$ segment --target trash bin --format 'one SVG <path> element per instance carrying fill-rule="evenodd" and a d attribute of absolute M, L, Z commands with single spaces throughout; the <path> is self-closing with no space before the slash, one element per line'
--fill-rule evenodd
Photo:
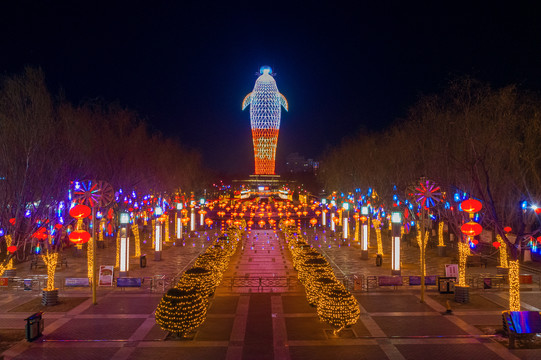
<path fill-rule="evenodd" d="M 377 254 L 376 257 L 376 266 L 382 266 L 383 259 L 382 254 Z"/>
<path fill-rule="evenodd" d="M 41 336 L 44 328 L 44 321 L 42 317 L 43 312 L 39 312 L 32 315 L 25 319 L 27 322 L 25 327 L 26 337 L 27 341 L 30 342 L 36 339 Z"/>
<path fill-rule="evenodd" d="M 456 278 L 454 277 L 438 277 L 438 289 L 440 294 L 450 294 L 454 293 L 455 284 Z"/>
<path fill-rule="evenodd" d="M 141 268 L 145 268 L 147 264 L 146 255 L 147 254 L 144 254 L 140 256 L 140 266 Z"/>

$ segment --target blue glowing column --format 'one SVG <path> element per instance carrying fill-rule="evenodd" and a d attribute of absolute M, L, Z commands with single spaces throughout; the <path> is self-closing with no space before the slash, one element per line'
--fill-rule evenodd
<path fill-rule="evenodd" d="M 360 219 L 362 222 L 361 243 L 361 259 L 367 260 L 368 258 L 368 207 L 364 206 L 362 207 L 361 208 L 361 215 Z"/>
<path fill-rule="evenodd" d="M 120 215 L 120 244 L 119 275 L 120 277 L 124 277 L 128 276 L 129 266 L 129 239 L 128 232 L 129 214 L 123 211 Z"/>
<path fill-rule="evenodd" d="M 157 216 L 156 222 L 155 233 L 155 261 L 159 261 L 161 260 L 162 248 L 162 220 L 160 219 L 162 214 L 163 214 L 163 209 L 162 211 L 161 207 L 156 207 L 155 211 L 155 215 Z"/>
<path fill-rule="evenodd" d="M 392 266 L 391 275 L 401 275 L 401 251 L 400 247 L 401 235 L 401 212 L 393 212 L 391 217 L 392 227 Z"/>
<path fill-rule="evenodd" d="M 349 234 L 348 232 L 349 222 L 348 224 L 349 207 L 349 203 L 343 203 L 343 213 L 344 211 L 346 212 L 344 216 L 343 214 L 343 239 L 348 239 Z"/>
<path fill-rule="evenodd" d="M 181 214 L 182 206 L 183 204 L 179 202 L 179 203 L 176 204 L 177 214 L 177 221 L 176 236 L 177 240 L 180 240 L 182 237 L 182 220 L 181 222 L 182 216 L 182 212 Z"/>

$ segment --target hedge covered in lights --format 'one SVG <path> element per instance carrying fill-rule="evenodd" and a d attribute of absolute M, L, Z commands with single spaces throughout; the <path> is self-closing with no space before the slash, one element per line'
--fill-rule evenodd
<path fill-rule="evenodd" d="M 163 330 L 175 333 L 181 336 L 193 330 L 203 323 L 206 316 L 208 304 L 208 298 L 203 296 L 194 288 L 172 288 L 168 290 L 159 303 L 155 313 L 156 322 Z"/>
<path fill-rule="evenodd" d="M 196 259 L 193 266 L 184 272 L 179 281 L 174 287 L 168 290 L 161 300 L 156 310 L 156 322 L 163 330 L 183 336 L 201 325 L 205 319 L 209 302 L 209 297 L 213 295 L 223 276 L 228 267 L 231 256 L 235 253 L 243 233 L 242 228 L 230 227 L 226 232 L 216 239 L 210 247 Z"/>
<path fill-rule="evenodd" d="M 307 244 L 297 232 L 297 228 L 288 224 L 286 221 L 282 221 L 278 224 L 285 235 L 285 239 L 291 252 L 294 267 L 298 272 L 299 281 L 305 286 L 306 295 L 309 304 L 316 307 L 319 318 L 333 327 L 335 334 L 344 328 L 353 325 L 358 321 L 360 314 L 360 310 L 357 300 L 343 285 L 336 277 L 329 263 L 318 251 Z"/>

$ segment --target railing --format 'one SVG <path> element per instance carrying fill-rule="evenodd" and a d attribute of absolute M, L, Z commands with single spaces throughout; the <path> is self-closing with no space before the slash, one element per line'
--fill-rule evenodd
<path fill-rule="evenodd" d="M 274 289 L 283 291 L 287 291 L 299 285 L 298 280 L 296 276 L 278 277 L 280 276 L 266 276 L 246 277 L 237 276 L 233 277 L 224 277 L 219 286 L 224 287 L 228 287 L 231 291 L 235 288 L 246 288 L 257 289 L 260 291 L 264 291 L 267 289 Z"/>

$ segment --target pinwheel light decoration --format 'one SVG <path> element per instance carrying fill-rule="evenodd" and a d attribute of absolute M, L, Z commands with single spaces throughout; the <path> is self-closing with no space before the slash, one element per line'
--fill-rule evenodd
<path fill-rule="evenodd" d="M 430 180 L 423 180 L 415 187 L 415 191 L 414 198 L 415 196 L 415 201 L 426 209 L 432 207 L 441 200 L 442 195 L 440 186 Z"/>

